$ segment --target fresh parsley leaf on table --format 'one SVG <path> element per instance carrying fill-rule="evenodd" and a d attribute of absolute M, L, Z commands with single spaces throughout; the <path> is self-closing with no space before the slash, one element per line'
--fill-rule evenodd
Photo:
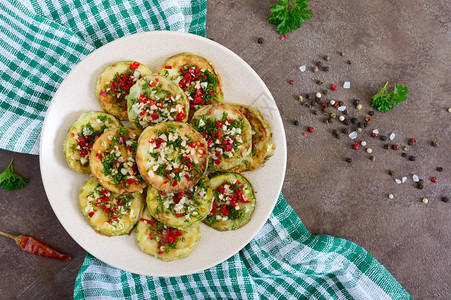
<path fill-rule="evenodd" d="M 303 22 L 309 20 L 312 16 L 312 11 L 308 7 L 307 2 L 310 0 L 295 0 L 294 3 L 290 0 L 278 0 L 279 3 L 272 5 L 270 9 L 271 15 L 268 20 L 269 23 L 277 26 L 276 31 L 282 35 L 287 34 L 292 31 L 299 28 Z"/>
<path fill-rule="evenodd" d="M 395 85 L 393 92 L 386 91 L 388 83 L 387 81 L 383 88 L 376 94 L 372 98 L 372 102 L 371 106 L 380 111 L 385 113 L 394 108 L 394 106 L 406 100 L 409 92 L 408 88 L 399 84 Z"/>
<path fill-rule="evenodd" d="M 21 177 L 21 176 L 14 172 L 12 165 L 13 161 L 13 158 L 10 163 L 6 169 L 0 175 L 0 188 L 2 189 L 6 189 L 9 191 L 16 189 L 22 189 L 29 182 L 28 178 Z"/>

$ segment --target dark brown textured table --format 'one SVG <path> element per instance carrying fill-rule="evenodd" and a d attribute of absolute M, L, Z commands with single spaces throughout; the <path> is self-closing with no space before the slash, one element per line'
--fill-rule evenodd
<path fill-rule="evenodd" d="M 270 89 L 278 105 L 285 125 L 288 147 L 287 171 L 283 191 L 285 199 L 295 210 L 309 230 L 315 234 L 327 234 L 348 239 L 364 247 L 383 264 L 415 299 L 449 299 L 451 292 L 450 256 L 451 238 L 451 204 L 440 201 L 441 196 L 451 196 L 451 114 L 446 111 L 450 105 L 450 7 L 445 1 L 381 0 L 314 1 L 309 4 L 315 16 L 282 42 L 272 26 L 266 22 L 272 1 L 230 1 L 210 0 L 208 5 L 207 36 L 235 52 L 253 67 Z M 73 256 L 72 262 L 61 262 L 33 256 L 19 251 L 13 241 L 1 237 L 0 258 L 0 298 L 59 299 L 71 297 L 74 283 L 85 253 L 64 230 L 51 209 L 42 185 L 37 156 L 0 151 L 0 168 L 5 168 L 13 156 L 16 171 L 32 179 L 27 187 L 15 192 L 0 191 L 0 230 L 15 234 L 26 233 L 39 238 Z M 408 100 L 387 114 L 377 113 L 362 136 L 373 150 L 376 161 L 372 162 L 364 150 L 353 151 L 351 140 L 343 134 L 337 140 L 331 132 L 335 129 L 340 130 L 344 127 L 337 119 L 328 124 L 323 123 L 324 116 L 311 113 L 319 107 L 308 108 L 297 101 L 298 96 L 327 89 L 335 82 L 340 87 L 322 98 L 345 101 L 350 116 L 363 117 L 369 110 L 370 97 L 388 81 L 406 84 L 410 90 Z M 384 150 L 382 141 L 370 137 L 371 130 L 377 128 L 382 134 L 397 133 L 394 142 L 403 147 L 411 136 L 418 141 L 407 153 L 416 156 L 415 163 L 401 156 L 402 150 Z M 329 72 L 310 72 L 317 60 L 330 67 Z M 425 182 L 423 190 L 416 189 L 411 174 L 418 174 Z M 396 184 L 387 171 L 393 168 L 396 178 L 409 177 L 405 184 Z M 364 109 L 357 111 L 352 104 L 354 97 L 361 100 Z M 351 90 L 342 89 L 343 81 L 351 81 Z M 308 126 L 313 126 L 316 130 L 305 138 Z M 439 148 L 429 145 L 432 140 L 439 141 Z M 307 65 L 307 72 L 299 72 L 300 65 Z M 330 55 L 329 63 L 321 59 L 323 55 Z M 353 164 L 346 163 L 344 157 L 352 157 Z M 427 206 L 420 201 L 424 196 L 429 200 Z M 264 38 L 264 44 L 256 43 L 259 36 Z M 432 176 L 438 176 L 437 184 L 430 181 Z M 395 197 L 391 200 L 386 197 L 390 192 Z M 443 173 L 435 170 L 440 166 L 444 168 Z M 324 85 L 317 85 L 316 80 L 322 80 Z M 295 120 L 299 120 L 299 126 L 292 125 Z M 294 85 L 288 84 L 289 80 L 296 80 Z"/>

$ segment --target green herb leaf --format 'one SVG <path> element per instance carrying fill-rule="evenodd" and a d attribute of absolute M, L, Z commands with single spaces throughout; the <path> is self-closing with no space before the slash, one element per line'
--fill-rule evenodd
<path fill-rule="evenodd" d="M 13 158 L 10 163 L 6 169 L 0 175 L 0 188 L 2 189 L 6 189 L 9 191 L 17 189 L 22 189 L 29 182 L 28 178 L 21 177 L 21 176 L 14 172 L 12 165 L 13 161 Z"/>
<path fill-rule="evenodd" d="M 308 20 L 312 17 L 312 11 L 308 7 L 307 2 L 310 0 L 295 0 L 293 4 L 291 0 L 278 0 L 280 2 L 270 7 L 271 16 L 267 19 L 269 23 L 277 26 L 276 31 L 282 35 L 284 35 L 296 29 L 300 28 L 302 23 Z"/>
<path fill-rule="evenodd" d="M 409 93 L 408 88 L 399 84 L 395 85 L 394 92 L 388 92 L 387 89 L 388 82 L 387 81 L 383 88 L 376 94 L 372 98 L 372 107 L 384 113 L 390 111 L 393 107 L 401 102 L 406 101 L 407 97 L 407 93 Z"/>

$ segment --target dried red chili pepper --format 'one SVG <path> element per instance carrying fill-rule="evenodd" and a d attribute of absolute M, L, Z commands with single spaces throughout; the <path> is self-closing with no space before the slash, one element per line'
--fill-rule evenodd
<path fill-rule="evenodd" d="M 35 255 L 56 259 L 64 261 L 68 261 L 71 260 L 71 257 L 58 251 L 45 243 L 31 236 L 25 235 L 14 236 L 6 233 L 0 232 L 0 234 L 15 240 L 17 244 L 22 250 L 26 251 Z"/>

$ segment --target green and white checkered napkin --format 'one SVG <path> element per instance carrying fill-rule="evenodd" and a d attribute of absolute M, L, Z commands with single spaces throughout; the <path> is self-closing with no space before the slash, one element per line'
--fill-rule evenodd
<path fill-rule="evenodd" d="M 132 299 L 188 299 L 192 298 L 199 299 L 298 299 L 303 298 L 326 299 L 410 299 L 409 295 L 389 273 L 370 255 L 362 248 L 348 241 L 328 236 L 315 236 L 310 234 L 294 212 L 280 195 L 275 209 L 261 231 L 245 248 L 225 262 L 203 272 L 185 276 L 170 278 L 147 277 L 122 271 L 105 264 L 88 254 L 76 280 L 74 295 L 76 299 L 88 298 L 93 299 L 119 298 Z M 40 131 L 48 104 L 59 85 L 72 68 L 89 53 L 108 42 L 132 33 L 154 30 L 173 30 L 190 32 L 205 36 L 206 10 L 206 0 L 109 0 L 46 1 L 24 0 L 1 0 L 0 5 L 0 65 L 1 69 L 0 112 L 0 148 L 34 154 L 38 153 Z"/>

